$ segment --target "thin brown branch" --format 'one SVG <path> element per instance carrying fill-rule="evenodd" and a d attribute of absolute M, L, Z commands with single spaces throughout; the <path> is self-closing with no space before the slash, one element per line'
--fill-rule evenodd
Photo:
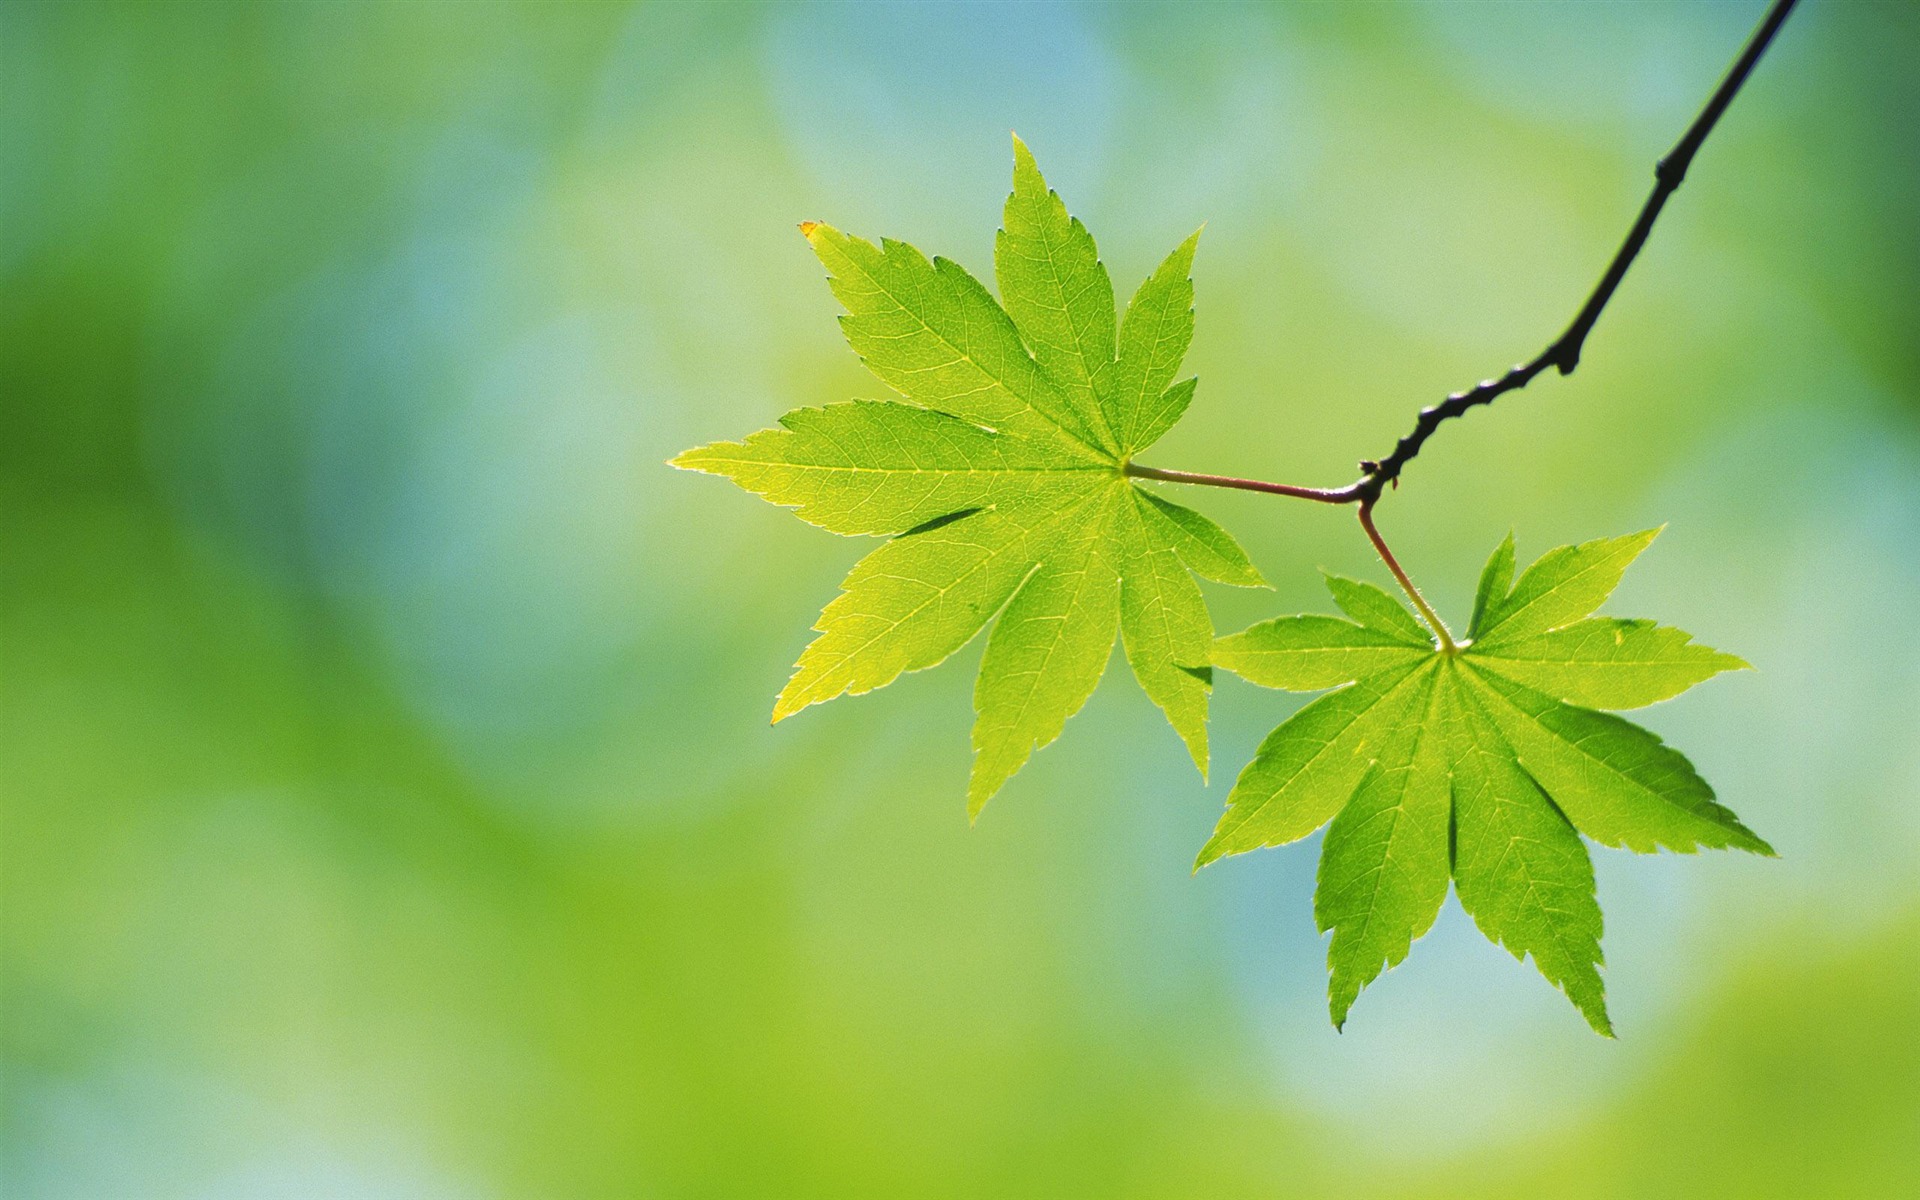
<path fill-rule="evenodd" d="M 1672 150 L 1656 164 L 1654 186 L 1638 217 L 1598 284 L 1566 330 L 1536 358 L 1422 411 L 1414 428 L 1384 459 L 1361 462 L 1362 477 L 1343 491 L 1364 502 L 1377 498 L 1388 483 L 1394 483 L 1403 469 L 1442 422 L 1525 386 L 1549 365 L 1568 376 L 1576 369 L 1587 337 L 1646 241 L 1667 200 L 1679 188 L 1696 153 L 1740 89 L 1798 0 L 1774 0 L 1740 55 L 1704 107 Z"/>
<path fill-rule="evenodd" d="M 1654 188 L 1604 275 L 1565 331 L 1536 357 L 1420 412 L 1414 430 L 1400 439 L 1389 456 L 1360 462 L 1361 478 L 1341 488 L 1317 488 L 1160 469 L 1129 463 L 1126 472 L 1137 477 L 1263 492 L 1329 503 L 1360 503 L 1365 508 L 1377 500 L 1443 422 L 1525 386 L 1550 366 L 1565 376 L 1576 370 L 1587 337 L 1644 245 L 1668 198 L 1678 189 L 1696 153 L 1740 89 L 1798 0 L 1774 0 L 1732 67 L 1673 149 L 1656 164 Z"/>

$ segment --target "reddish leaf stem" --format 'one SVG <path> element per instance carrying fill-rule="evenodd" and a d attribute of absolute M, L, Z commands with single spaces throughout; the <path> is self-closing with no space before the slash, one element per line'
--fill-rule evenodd
<path fill-rule="evenodd" d="M 1448 654 L 1455 653 L 1458 648 L 1447 627 L 1416 587 L 1390 550 L 1378 530 L 1372 518 L 1373 499 L 1361 501 L 1358 510 L 1358 516 L 1363 529 L 1379 555 L 1413 603 L 1438 640 L 1441 651 Z"/>
<path fill-rule="evenodd" d="M 1129 476 L 1171 482 L 1253 491 L 1337 504 L 1347 503 L 1351 499 L 1343 489 L 1320 489 L 1227 476 L 1161 469 L 1130 462 L 1123 466 L 1123 473 Z"/>

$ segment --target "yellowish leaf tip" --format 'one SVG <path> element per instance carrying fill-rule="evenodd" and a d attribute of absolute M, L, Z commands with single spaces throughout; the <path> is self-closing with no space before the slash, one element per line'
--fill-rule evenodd
<path fill-rule="evenodd" d="M 811 701 L 797 702 L 795 697 L 790 695 L 791 683 L 777 695 L 769 723 L 775 725 L 801 711 L 810 705 Z"/>
<path fill-rule="evenodd" d="M 798 227 L 803 236 L 811 240 L 816 230 L 822 228 L 822 223 L 817 221 L 804 221 L 799 223 Z"/>
<path fill-rule="evenodd" d="M 981 791 L 981 781 L 974 771 L 969 772 L 967 807 L 969 827 L 973 827 L 988 804 L 1006 783 L 1005 777 L 990 790 Z M 978 757 L 976 752 L 975 768 L 978 768 Z"/>

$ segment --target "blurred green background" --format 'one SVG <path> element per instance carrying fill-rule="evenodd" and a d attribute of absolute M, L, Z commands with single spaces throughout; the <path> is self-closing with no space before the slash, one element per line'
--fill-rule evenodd
<path fill-rule="evenodd" d="M 858 546 L 663 460 L 807 404 L 883 393 L 836 336 L 835 307 L 796 221 L 904 238 L 987 273 L 1016 128 L 1098 238 L 1122 294 L 1201 221 L 1195 406 L 1149 462 L 1333 485 L 1403 432 L 1416 408 L 1544 346 L 1597 278 L 1674 140 L 1760 14 L 1741 4 L 1180 6 L 8 4 L 0 8 L 0 784 L 4 784 L 0 1188 L 8 1198 L 814 1196 L 1889 1196 L 1920 1177 L 1920 213 L 1920 10 L 1909 3 L 1805 5 L 1714 136 L 1569 380 L 1549 379 L 1445 430 L 1380 510 L 1403 561 L 1456 620 L 1487 551 L 1512 526 L 1523 551 L 1671 522 L 1610 608 L 1675 623 L 1757 665 L 1647 713 L 1783 858 L 1597 855 L 1617 1044 L 1594 1038 L 1560 995 L 1477 934 L 1457 909 L 1332 1032 L 1309 902 L 1318 841 L 1188 872 L 1236 768 L 1297 699 L 1222 680 L 1211 789 L 1122 671 L 969 829 L 963 804 L 974 646 L 946 667 L 768 728 L 769 702 Z M 1326 604 L 1316 565 L 1386 581 L 1346 512 L 1225 493 L 1185 496 L 1240 535 L 1277 591 L 1210 591 L 1219 628 Z"/>

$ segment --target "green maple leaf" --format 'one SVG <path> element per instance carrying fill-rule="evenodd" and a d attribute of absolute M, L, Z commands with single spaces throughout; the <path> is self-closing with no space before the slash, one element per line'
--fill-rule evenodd
<path fill-rule="evenodd" d="M 1128 458 L 1166 433 L 1189 405 L 1196 381 L 1173 381 L 1193 331 L 1191 265 L 1198 233 L 1181 244 L 1141 286 L 1118 322 L 1111 283 L 1088 232 L 1048 187 L 1026 148 L 1016 137 L 1014 185 L 996 242 L 995 269 L 1004 306 L 959 265 L 894 240 L 875 245 L 816 222 L 801 226 L 846 311 L 840 322 L 852 348 L 903 400 L 855 401 L 789 412 L 778 428 L 684 452 L 672 464 L 722 476 L 836 534 L 893 536 L 854 567 L 814 627 L 818 631 L 773 707 L 776 722 L 810 705 L 883 687 L 904 672 L 937 665 L 994 622 L 976 686 L 969 812 L 973 815 L 1091 696 L 1119 635 L 1139 683 L 1164 712 L 1205 775 L 1212 626 L 1193 574 L 1246 587 L 1264 583 L 1236 542 L 1206 517 L 1140 489 L 1122 472 Z"/>
<path fill-rule="evenodd" d="M 1411 610 L 1373 585 L 1329 576 L 1328 585 L 1348 619 L 1308 615 L 1270 620 L 1216 641 L 1212 662 L 1258 684 L 1298 691 L 1335 690 L 1310 702 L 1272 732 L 1239 777 L 1199 865 L 1230 854 L 1297 841 L 1331 822 L 1322 849 L 1314 911 L 1320 930 L 1329 932 L 1330 1011 L 1339 1027 L 1361 989 L 1404 957 L 1434 922 L 1450 884 L 1484 935 L 1535 966 L 1571 1000 L 1597 1032 L 1612 1036 L 1600 973 L 1602 920 L 1583 836 L 1601 844 L 1638 851 L 1737 848 L 1772 856 L 1773 850 L 1720 804 L 1689 762 L 1648 730 L 1596 709 L 1642 707 L 1671 697 L 1716 674 L 1748 665 L 1652 622 L 1592 616 L 1657 530 L 1554 549 L 1515 580 L 1512 535 L 1495 551 L 1482 576 L 1467 639 L 1452 652 L 1441 651 Z"/>

